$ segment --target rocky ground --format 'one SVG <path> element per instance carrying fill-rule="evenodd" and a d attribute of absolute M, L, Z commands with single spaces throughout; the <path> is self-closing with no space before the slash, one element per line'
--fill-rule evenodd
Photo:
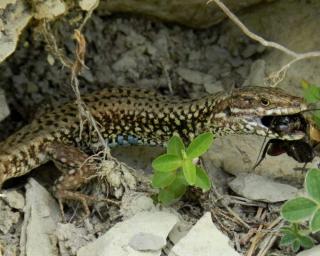
<path fill-rule="evenodd" d="M 62 223 L 59 208 L 56 202 L 43 186 L 50 187 L 47 175 L 58 172 L 52 165 L 46 165 L 31 175 L 38 181 L 31 179 L 24 188 L 25 178 L 18 189 L 16 184 L 5 193 L 6 197 L 0 201 L 0 244 L 3 249 L 3 255 L 105 255 L 196 255 L 193 250 L 202 250 L 204 255 L 240 255 L 252 246 L 250 238 L 257 242 L 255 234 L 262 222 L 266 231 L 277 218 L 281 202 L 297 194 L 304 173 L 293 170 L 301 166 L 287 156 L 269 157 L 252 174 L 251 170 L 263 141 L 255 137 L 228 136 L 217 140 L 212 148 L 203 158 L 203 164 L 212 177 L 216 189 L 199 202 L 186 199 L 169 208 L 154 205 L 149 193 L 133 192 L 124 195 L 119 207 L 104 204 L 94 207 L 90 219 L 80 221 L 81 209 L 72 206 L 66 209 L 67 223 Z M 128 14 L 109 15 L 98 9 L 89 19 L 82 31 L 87 41 L 86 68 L 79 78 L 82 92 L 98 90 L 109 85 L 142 87 L 156 89 L 161 93 L 178 95 L 184 97 L 200 97 L 208 93 L 249 85 L 264 85 L 265 77 L 288 60 L 286 56 L 262 46 L 246 37 L 228 20 L 206 29 L 193 29 L 173 23 L 166 23 Z M 73 93 L 70 87 L 70 71 L 62 65 L 54 48 L 52 37 L 64 56 L 74 60 L 73 29 L 78 25 L 81 18 L 77 12 L 71 12 L 63 18 L 45 27 L 39 22 L 28 27 L 20 36 L 18 47 L 12 56 L 0 64 L 0 88 L 4 90 L 12 115 L 0 123 L 1 140 L 44 111 L 73 98 Z M 256 6 L 253 11 L 243 11 L 239 16 L 248 26 L 261 35 L 286 45 L 297 51 L 316 50 L 320 42 L 316 35 L 320 18 L 316 11 L 320 7 L 318 1 L 275 1 Z M 152 159 L 160 153 L 163 149 L 146 147 L 131 147 L 112 150 L 113 155 L 146 176 L 150 175 Z M 300 62 L 292 67 L 280 86 L 298 95 L 300 81 L 304 79 L 320 85 L 320 77 L 316 71 L 319 66 L 319 59 Z M 290 255 L 289 251 L 281 251 L 275 242 L 270 250 L 276 255 Z M 261 255 L 262 248 L 262 244 L 253 255 Z M 224 235 L 212 223 L 209 212 L 214 222 Z M 4 106 L 1 111 L 6 115 L 7 110 Z"/>

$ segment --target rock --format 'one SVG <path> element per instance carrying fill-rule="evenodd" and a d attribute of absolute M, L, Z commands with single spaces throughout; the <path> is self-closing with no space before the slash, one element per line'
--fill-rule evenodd
<path fill-rule="evenodd" d="M 13 212 L 11 208 L 2 201 L 0 199 L 0 232 L 4 234 L 7 234 L 10 230 L 14 224 L 18 223 L 20 217 L 20 213 L 18 212 Z"/>
<path fill-rule="evenodd" d="M 102 11 L 114 13 L 121 12 L 139 14 L 157 18 L 166 21 L 173 22 L 177 22 L 187 26 L 198 28 L 206 28 L 221 21 L 225 17 L 220 10 L 220 8 L 214 3 L 207 4 L 207 0 L 190 0 L 187 2 L 183 0 L 164 1 L 158 0 L 152 1 L 130 0 L 121 1 L 115 0 L 111 0 L 109 1 L 102 1 L 100 4 L 100 10 Z M 260 0 L 243 0 L 233 1 L 229 0 L 224 2 L 232 11 L 236 12 L 245 8 L 264 1 Z"/>
<path fill-rule="evenodd" d="M 163 237 L 148 233 L 140 233 L 136 234 L 130 239 L 129 244 L 131 247 L 137 251 L 156 251 L 160 250 L 166 245 L 166 241 Z"/>
<path fill-rule="evenodd" d="M 136 215 L 122 222 L 118 223 L 109 230 L 103 235 L 95 241 L 82 248 L 78 251 L 77 256 L 85 256 L 89 255 L 94 256 L 107 256 L 111 255 L 122 256 L 159 256 L 161 253 L 161 249 L 154 251 L 142 251 L 144 252 L 137 251 L 130 246 L 130 243 L 137 241 L 137 236 L 141 238 L 142 233 L 144 237 L 148 237 L 157 242 L 155 243 L 148 241 L 142 246 L 153 244 L 159 245 L 160 238 L 163 242 L 163 247 L 165 244 L 166 238 L 169 232 L 178 221 L 178 218 L 173 214 L 165 212 L 148 212 L 144 211 L 136 214 Z"/>
<path fill-rule="evenodd" d="M 177 71 L 178 75 L 188 82 L 196 84 L 206 84 L 210 83 L 214 81 L 214 78 L 210 75 L 202 73 L 198 71 L 192 70 L 185 68 L 178 68 Z"/>
<path fill-rule="evenodd" d="M 40 0 L 33 0 L 34 12 L 34 18 L 39 19 L 44 19 L 44 18 L 48 19 L 52 19 L 62 14 L 66 11 L 66 6 L 64 2 L 60 0 L 44 0 L 46 1 Z"/>
<path fill-rule="evenodd" d="M 208 93 L 213 94 L 223 90 L 223 86 L 221 81 L 216 81 L 212 83 L 205 83 L 204 85 L 205 89 Z"/>
<path fill-rule="evenodd" d="M 234 180 L 229 183 L 230 188 L 236 193 L 246 198 L 259 201 L 270 202 L 274 203 L 284 201 L 292 198 L 296 196 L 298 189 L 294 187 L 289 185 L 276 182 L 266 177 L 261 176 L 253 174 L 249 174 L 247 175 L 241 175 L 237 176 Z"/>
<path fill-rule="evenodd" d="M 4 201 L 6 201 L 10 207 L 20 210 L 22 210 L 25 204 L 25 200 L 22 194 L 18 192 L 15 190 L 6 190 L 8 191 L 3 191 L 4 199 Z"/>
<path fill-rule="evenodd" d="M 265 67 L 266 65 L 264 60 L 260 59 L 255 61 L 254 61 L 251 66 L 249 75 L 243 84 L 243 86 L 262 86 L 264 85 L 265 71 Z"/>
<path fill-rule="evenodd" d="M 172 230 L 169 234 L 170 242 L 171 240 L 174 244 L 178 243 L 178 241 L 186 235 L 192 227 L 192 225 L 191 223 L 184 220 L 180 220 L 174 227 Z"/>
<path fill-rule="evenodd" d="M 57 224 L 61 219 L 59 206 L 55 200 L 43 187 L 31 178 L 26 186 L 26 205 L 24 209 L 25 216 L 21 234 L 21 255 L 33 256 L 42 255 L 58 255 L 56 244 L 57 242 L 54 234 Z"/>
<path fill-rule="evenodd" d="M 94 240 L 95 238 L 95 234 L 88 234 L 87 230 L 85 228 L 75 224 L 76 223 L 58 223 L 55 233 L 59 241 L 59 252 L 63 255 L 76 255 L 77 252 L 79 248 L 85 245 L 90 241 Z"/>
<path fill-rule="evenodd" d="M 131 191 L 127 191 L 122 198 L 120 210 L 121 214 L 124 218 L 128 218 L 133 216 L 138 213 L 144 211 L 153 211 L 156 209 L 151 198 L 142 193 Z"/>
<path fill-rule="evenodd" d="M 320 245 L 316 245 L 318 246 L 314 246 L 313 248 L 306 250 L 303 251 L 297 254 L 297 256 L 319 256 L 320 254 Z"/>
<path fill-rule="evenodd" d="M 97 0 L 80 0 L 79 5 L 80 6 L 82 10 L 89 11 L 93 8 L 98 4 L 99 4 L 99 1 Z"/>
<path fill-rule="evenodd" d="M 256 162 L 263 143 L 264 138 L 259 136 L 251 135 L 242 136 L 240 135 L 230 135 L 224 137 L 216 138 L 211 148 L 204 156 L 204 161 L 216 167 L 234 175 L 237 176 L 241 173 L 253 173 L 259 175 L 275 178 L 280 178 L 288 181 L 303 182 L 305 172 L 301 170 L 303 164 L 297 162 L 292 158 L 285 154 L 282 154 L 278 156 L 267 156 L 253 171 L 253 167 Z M 312 162 L 307 164 L 306 169 L 316 167 L 319 160 L 318 156 Z"/>
<path fill-rule="evenodd" d="M 310 51 L 319 51 L 320 39 L 318 36 L 320 19 L 318 11 L 320 7 L 320 1 L 311 1 L 307 6 L 305 3 L 297 1 L 272 1 L 270 3 L 256 6 L 252 12 L 245 12 L 238 17 L 250 30 L 268 40 L 279 43 L 286 47 L 299 53 L 304 53 Z M 319 66 L 319 62 L 318 58 L 310 58 L 305 60 L 297 62 L 291 66 L 287 72 L 285 77 L 279 85 L 283 88 L 294 94 L 302 95 L 301 84 L 302 79 L 312 82 L 314 84 L 320 84 Z M 284 65 L 291 61 L 292 57 L 285 54 L 278 50 L 271 48 L 267 48 L 268 50 L 261 56 L 266 63 L 265 72 L 268 78 L 272 72 L 277 71 Z M 244 34 L 241 30 L 230 21 L 225 24 L 224 34 L 228 34 L 230 40 L 235 40 Z M 258 47 L 257 52 L 261 51 L 265 47 Z M 287 17 L 294 17 L 292 20 Z"/>
<path fill-rule="evenodd" d="M 8 115 L 9 117 L 10 112 L 9 108 L 7 104 L 6 98 L 3 90 L 1 88 L 0 90 L 0 121 L 1 121 L 7 117 Z"/>
<path fill-rule="evenodd" d="M 183 238 L 174 246 L 169 254 L 169 256 L 227 256 L 241 256 L 234 249 L 230 247 L 229 242 L 229 238 L 218 230 L 213 223 L 211 218 L 211 214 L 208 212 L 203 215 L 203 216 L 195 225 L 184 238 Z"/>
<path fill-rule="evenodd" d="M 17 45 L 18 39 L 21 33 L 24 28 L 28 23 L 32 17 L 32 15 L 29 10 L 28 5 L 25 1 L 17 0 L 15 1 L 6 1 L 4 2 L 0 1 L 0 59 L 0 63 L 4 60 L 11 54 L 13 53 Z"/>

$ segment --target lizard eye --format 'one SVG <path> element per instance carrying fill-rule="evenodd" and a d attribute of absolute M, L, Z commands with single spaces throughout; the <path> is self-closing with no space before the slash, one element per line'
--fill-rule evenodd
<path fill-rule="evenodd" d="M 270 104 L 269 100 L 265 98 L 261 98 L 261 104 L 264 106 L 268 106 Z"/>

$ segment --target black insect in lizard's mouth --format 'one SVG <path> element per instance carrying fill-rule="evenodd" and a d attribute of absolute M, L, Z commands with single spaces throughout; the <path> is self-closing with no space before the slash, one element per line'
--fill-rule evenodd
<path fill-rule="evenodd" d="M 261 123 L 265 126 L 270 130 L 270 132 L 276 133 L 281 137 L 286 138 L 286 137 L 294 139 L 294 137 L 303 137 L 306 135 L 307 131 L 308 124 L 304 117 L 300 114 L 291 114 L 293 115 L 273 116 L 265 116 L 261 118 Z"/>

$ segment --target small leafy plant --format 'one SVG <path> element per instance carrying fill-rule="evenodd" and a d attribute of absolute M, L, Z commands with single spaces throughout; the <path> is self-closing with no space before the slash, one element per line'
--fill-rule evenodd
<path fill-rule="evenodd" d="M 320 102 L 320 87 L 316 85 L 311 84 L 306 81 L 302 81 L 302 85 L 304 98 L 307 103 L 311 104 Z M 318 111 L 313 111 L 312 119 L 314 120 L 318 128 L 319 126 L 320 128 L 320 110 L 316 110 Z"/>
<path fill-rule="evenodd" d="M 280 242 L 280 245 L 285 246 L 291 246 L 294 252 L 299 250 L 301 246 L 305 248 L 310 248 L 315 244 L 309 234 L 320 231 L 320 169 L 310 169 L 307 173 L 305 179 L 305 187 L 307 194 L 306 196 L 299 197 L 292 199 L 288 201 L 282 206 L 281 211 L 281 215 L 283 218 L 291 223 L 291 225 L 282 229 L 283 236 Z M 308 228 L 303 228 L 303 223 L 308 222 Z"/>
<path fill-rule="evenodd" d="M 179 136 L 174 136 L 168 141 L 166 154 L 161 155 L 152 162 L 152 166 L 154 170 L 154 176 L 153 174 L 152 184 L 154 188 L 159 188 L 158 200 L 164 204 L 169 204 L 180 198 L 185 193 L 188 186 L 194 186 L 202 189 L 204 192 L 209 190 L 211 186 L 210 179 L 205 171 L 194 163 L 196 159 L 207 151 L 211 145 L 214 138 L 211 132 L 201 134 L 194 139 L 187 148 L 185 146 L 182 140 Z"/>

